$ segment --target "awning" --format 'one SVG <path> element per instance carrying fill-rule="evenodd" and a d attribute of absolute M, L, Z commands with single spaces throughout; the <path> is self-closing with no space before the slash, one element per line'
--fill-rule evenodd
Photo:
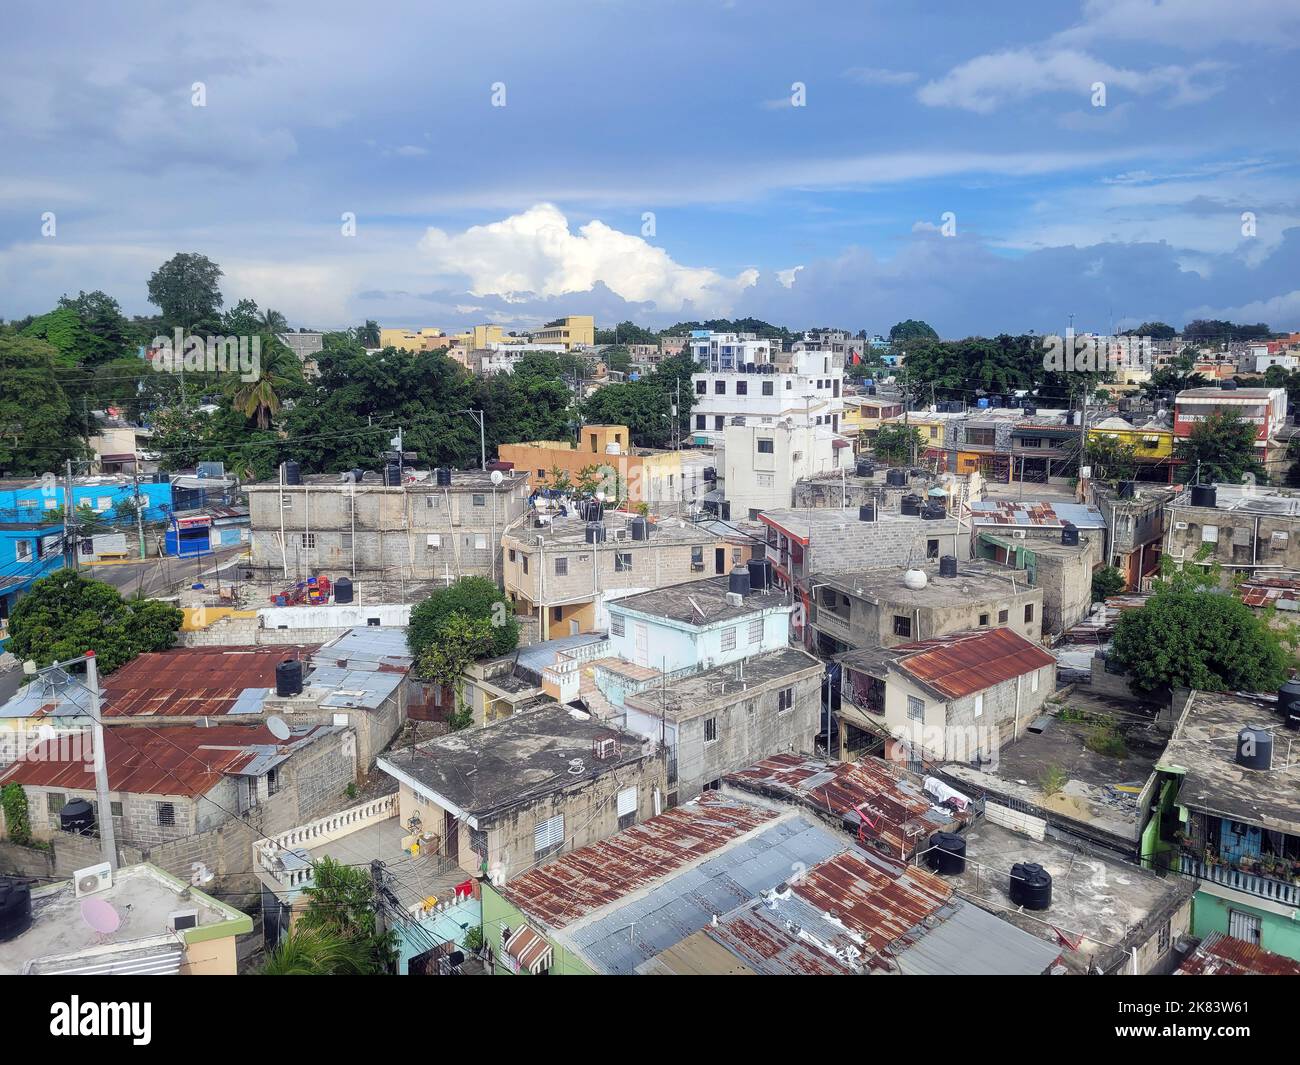
<path fill-rule="evenodd" d="M 173 943 L 156 947 L 121 950 L 108 953 L 85 953 L 75 956 L 35 960 L 29 963 L 24 972 L 34 975 L 174 975 L 180 972 L 184 951 L 182 944 Z"/>
<path fill-rule="evenodd" d="M 553 951 L 551 945 L 538 933 L 530 927 L 525 925 L 514 931 L 504 945 L 506 953 L 513 957 L 521 969 L 526 969 L 530 974 L 535 974 L 544 969 L 549 969 L 553 962 Z"/>

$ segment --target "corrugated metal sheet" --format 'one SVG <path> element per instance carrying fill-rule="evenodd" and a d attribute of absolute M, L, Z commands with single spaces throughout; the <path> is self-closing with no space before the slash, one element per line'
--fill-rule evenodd
<path fill-rule="evenodd" d="M 961 819 L 950 812 L 936 808 L 915 778 L 879 759 L 833 763 L 795 754 L 782 754 L 758 762 L 724 778 L 729 784 L 764 795 L 801 802 L 845 822 L 859 833 L 860 842 L 878 847 L 893 857 L 908 858 L 926 843 L 930 833 L 955 827 Z"/>
<path fill-rule="evenodd" d="M 1300 975 L 1300 963 L 1257 946 L 1219 932 L 1211 932 L 1181 964 L 1174 975 Z"/>
<path fill-rule="evenodd" d="M 104 731 L 110 790 L 133 793 L 194 797 L 208 792 L 224 775 L 263 771 L 320 735 L 334 731 L 330 726 L 316 726 L 281 743 L 263 726 L 223 725 L 211 728 L 169 726 L 162 729 L 119 727 Z M 93 790 L 93 742 L 88 734 L 79 750 L 70 752 L 67 744 L 56 739 L 43 743 L 0 775 L 0 783 L 18 782 L 24 785 L 75 790 Z"/>
<path fill-rule="evenodd" d="M 777 911 L 761 903 L 735 911 L 719 922 L 719 926 L 706 928 L 703 935 L 725 947 L 743 961 L 752 970 L 761 975 L 850 975 L 855 970 L 844 960 L 804 938 L 805 926 L 814 927 L 821 917 L 809 909 L 800 923 L 795 923 L 801 916 L 794 911 L 801 903 L 793 898 L 778 904 Z M 800 932 L 794 935 L 786 923 L 793 924 Z"/>
<path fill-rule="evenodd" d="M 142 655 L 104 678 L 104 716 L 214 716 L 228 714 L 239 702 L 242 713 L 260 710 L 260 697 L 275 685 L 275 665 L 287 658 L 303 658 L 317 648 L 313 645 L 229 649 L 181 648 Z"/>
<path fill-rule="evenodd" d="M 986 689 L 1003 682 L 1055 663 L 1054 657 L 1009 628 L 1000 628 L 955 634 L 895 647 L 897 667 L 927 686 L 949 698 L 960 698 Z"/>
<path fill-rule="evenodd" d="M 962 900 L 955 899 L 940 920 L 931 919 L 930 926 L 895 958 L 902 975 L 952 975 L 973 976 L 1040 975 L 1054 965 L 1061 953 L 1059 948 L 1000 918 Z"/>
<path fill-rule="evenodd" d="M 1082 529 L 1105 529 L 1105 519 L 1097 508 L 1083 504 L 1063 502 L 1053 503 L 1045 502 L 995 501 L 990 500 L 969 503 L 973 525 L 991 525 L 1030 526 L 1045 528 L 1061 528 L 1067 521 Z"/>

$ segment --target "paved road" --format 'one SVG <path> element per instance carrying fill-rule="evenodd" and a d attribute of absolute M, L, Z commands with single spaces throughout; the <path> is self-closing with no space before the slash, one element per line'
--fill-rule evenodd
<path fill-rule="evenodd" d="M 189 585 L 198 577 L 213 576 L 216 568 L 229 563 L 246 549 L 243 545 L 233 545 L 198 558 L 183 560 L 171 557 L 155 558 L 133 562 L 82 567 L 82 572 L 95 579 L 111 584 L 127 597 L 140 593 L 150 597 L 169 596 L 177 593 L 180 587 Z"/>

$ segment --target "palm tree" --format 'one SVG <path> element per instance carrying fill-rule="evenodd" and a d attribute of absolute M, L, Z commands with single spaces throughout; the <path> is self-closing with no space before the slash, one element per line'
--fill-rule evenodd
<path fill-rule="evenodd" d="M 282 313 L 268 308 L 262 315 L 262 324 L 266 331 L 272 334 L 279 334 L 288 332 L 289 328 L 287 320 Z"/>
<path fill-rule="evenodd" d="M 283 393 L 302 379 L 301 367 L 296 356 L 275 336 L 265 334 L 260 337 L 261 355 L 257 378 L 250 381 L 239 380 L 233 385 L 232 406 L 247 418 L 255 420 L 259 429 L 270 428 L 272 418 L 281 410 Z"/>
<path fill-rule="evenodd" d="M 260 971 L 261 975 L 357 975 L 371 972 L 371 959 L 364 944 L 347 938 L 324 928 L 305 928 L 300 925 L 283 938 L 269 954 Z"/>

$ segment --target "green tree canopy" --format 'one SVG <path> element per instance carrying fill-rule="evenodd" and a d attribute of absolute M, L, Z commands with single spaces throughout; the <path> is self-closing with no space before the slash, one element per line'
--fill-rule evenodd
<path fill-rule="evenodd" d="M 1106 436 L 1090 435 L 1085 449 L 1086 463 L 1092 467 L 1092 480 L 1113 483 L 1134 479 L 1137 469 L 1137 457 L 1136 448 L 1117 439 L 1113 440 Z"/>
<path fill-rule="evenodd" d="M 889 423 L 880 426 L 872 445 L 873 454 L 882 459 L 894 463 L 908 463 L 913 461 L 913 456 L 921 454 L 927 445 L 920 431 L 914 426 L 897 423 Z"/>
<path fill-rule="evenodd" d="M 148 284 L 149 301 L 159 307 L 165 328 L 169 330 L 176 327 L 202 333 L 216 332 L 220 327 L 219 313 L 224 301 L 218 286 L 223 273 L 220 267 L 205 256 L 194 253 L 177 253 L 150 276 Z"/>
<path fill-rule="evenodd" d="M 1179 481 L 1191 481 L 1198 476 L 1201 483 L 1237 483 L 1247 473 L 1261 481 L 1266 480 L 1266 472 L 1257 457 L 1255 425 L 1240 418 L 1233 410 L 1218 410 L 1193 424 L 1190 435 L 1176 441 L 1175 456 L 1182 464 L 1175 470 Z"/>
<path fill-rule="evenodd" d="M 910 319 L 895 324 L 890 330 L 888 339 L 894 344 L 899 344 L 917 340 L 939 340 L 939 336 L 935 330 L 924 321 Z"/>
<path fill-rule="evenodd" d="M 67 395 L 60 385 L 56 369 L 57 351 L 47 342 L 33 338 L 0 335 L 0 448 L 0 473 L 16 476 L 30 476 L 61 469 L 66 459 L 79 457 L 85 451 L 79 436 L 80 428 Z"/>
<path fill-rule="evenodd" d="M 62 570 L 34 582 L 28 594 L 18 600 L 10 620 L 10 650 L 20 659 L 33 659 L 41 665 L 78 656 L 94 649 L 101 673 L 109 673 L 142 653 L 170 648 L 184 616 L 180 610 L 165 603 L 149 600 L 125 601 L 113 586 L 81 576 L 75 570 Z"/>
<path fill-rule="evenodd" d="M 456 615 L 469 621 L 485 621 L 491 627 L 491 642 L 485 653 L 504 655 L 515 649 L 519 636 L 519 623 L 509 602 L 493 582 L 485 578 L 473 576 L 463 578 L 433 594 L 413 608 L 408 631 L 408 645 L 417 658 L 439 639 L 448 620 Z"/>

